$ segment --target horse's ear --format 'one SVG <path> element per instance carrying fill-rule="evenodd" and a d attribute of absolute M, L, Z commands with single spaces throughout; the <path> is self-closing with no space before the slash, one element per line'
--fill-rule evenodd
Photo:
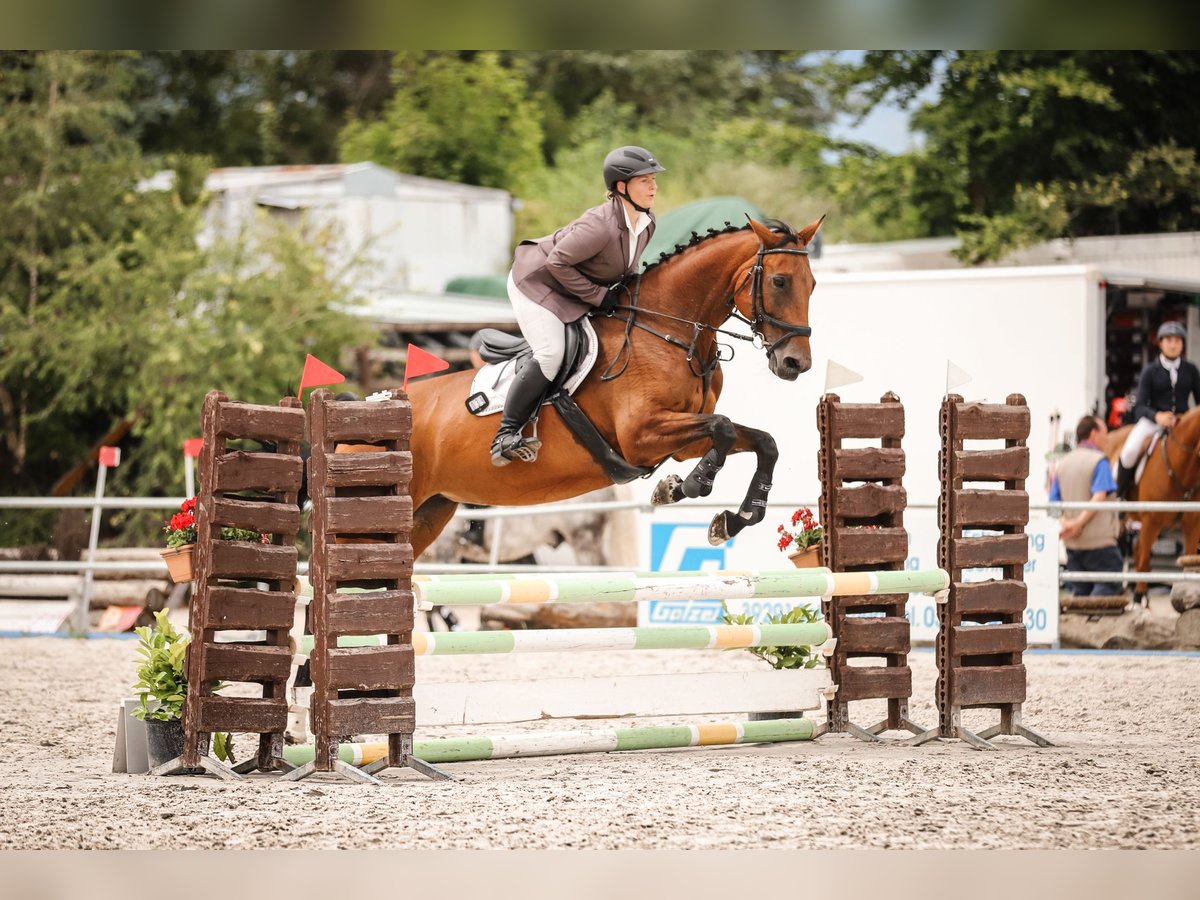
<path fill-rule="evenodd" d="M 822 224 L 826 215 L 822 215 L 819 219 L 807 226 L 798 233 L 797 237 L 801 246 L 806 246 L 810 243 Z"/>
<path fill-rule="evenodd" d="M 764 247 L 774 247 L 783 241 L 788 236 L 780 232 L 772 231 L 770 228 L 747 215 L 749 225 Z"/>

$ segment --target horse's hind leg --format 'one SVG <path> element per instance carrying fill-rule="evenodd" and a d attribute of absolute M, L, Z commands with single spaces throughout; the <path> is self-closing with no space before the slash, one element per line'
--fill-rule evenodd
<path fill-rule="evenodd" d="M 413 549 L 414 560 L 419 556 L 437 539 L 457 510 L 458 502 L 449 499 L 442 495 L 434 495 L 423 502 L 413 513 L 413 528 L 410 542 Z"/>

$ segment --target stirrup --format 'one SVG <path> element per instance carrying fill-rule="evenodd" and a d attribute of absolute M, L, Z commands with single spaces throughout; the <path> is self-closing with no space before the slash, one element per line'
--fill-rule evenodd
<path fill-rule="evenodd" d="M 537 421 L 536 417 L 532 420 L 533 428 L 533 435 L 526 439 L 523 434 L 523 429 L 514 433 L 497 435 L 492 445 L 491 456 L 493 465 L 500 467 L 508 465 L 511 461 L 516 460 L 529 463 L 535 462 L 542 444 L 537 435 Z"/>

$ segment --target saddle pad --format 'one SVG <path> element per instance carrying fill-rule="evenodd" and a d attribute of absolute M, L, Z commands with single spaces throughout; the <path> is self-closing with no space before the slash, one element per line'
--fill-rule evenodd
<path fill-rule="evenodd" d="M 1163 433 L 1162 429 L 1158 429 L 1152 436 L 1146 451 L 1141 457 L 1136 468 L 1134 479 L 1135 484 L 1139 483 L 1146 465 L 1148 461 L 1151 457 Z"/>
<path fill-rule="evenodd" d="M 469 395 L 472 399 L 471 414 L 478 416 L 488 416 L 501 412 L 509 389 L 515 376 L 516 359 L 486 365 L 478 371 L 472 383 Z M 590 320 L 583 319 L 583 332 L 586 345 L 580 364 L 564 383 L 563 388 L 567 394 L 573 394 L 592 369 L 598 357 L 598 339 Z M 485 401 L 474 400 L 479 395 L 483 395 Z"/>

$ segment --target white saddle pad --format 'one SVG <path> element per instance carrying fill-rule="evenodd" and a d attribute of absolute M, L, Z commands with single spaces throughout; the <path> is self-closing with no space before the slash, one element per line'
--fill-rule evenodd
<path fill-rule="evenodd" d="M 1134 482 L 1135 484 L 1139 483 L 1147 463 L 1151 457 L 1163 433 L 1161 429 L 1153 434 L 1146 452 L 1142 456 L 1135 471 Z"/>
<path fill-rule="evenodd" d="M 502 363 L 487 364 L 478 371 L 472 382 L 468 408 L 475 416 L 489 416 L 502 411 L 506 397 L 515 375 L 515 360 L 508 360 Z M 573 394 L 592 369 L 598 356 L 598 340 L 590 320 L 583 319 L 583 332 L 586 344 L 581 364 L 565 383 L 564 388 L 568 394 Z"/>

